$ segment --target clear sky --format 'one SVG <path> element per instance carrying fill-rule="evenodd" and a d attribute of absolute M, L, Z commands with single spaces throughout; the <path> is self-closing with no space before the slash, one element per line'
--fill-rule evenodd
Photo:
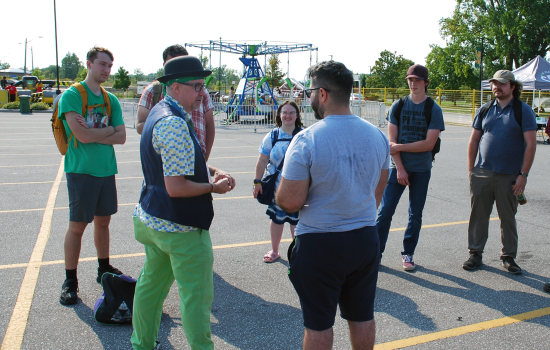
<path fill-rule="evenodd" d="M 162 67 L 162 52 L 168 45 L 214 40 L 256 43 L 261 41 L 276 42 L 310 43 L 318 47 L 318 61 L 329 60 L 331 55 L 356 73 L 368 73 L 382 50 L 394 51 L 417 63 L 423 64 L 432 44 L 446 45 L 439 33 L 439 19 L 452 16 L 456 0 L 396 0 L 376 1 L 368 0 L 312 1 L 295 0 L 265 1 L 221 1 L 159 0 L 155 1 L 99 0 L 92 1 L 72 0 L 57 0 L 57 17 L 59 64 L 67 52 L 74 52 L 84 64 L 87 50 L 96 44 L 112 50 L 115 59 L 112 75 L 121 65 L 132 74 L 137 67 L 146 73 L 155 72 Z M 26 0 L 22 1 L 3 1 L 0 6 L 4 25 L 0 54 L 0 61 L 9 63 L 12 68 L 23 68 L 25 37 L 29 40 L 27 51 L 27 68 L 31 67 L 31 46 L 33 50 L 34 66 L 41 68 L 55 64 L 55 38 L 53 0 Z M 310 55 L 305 53 L 290 53 L 290 77 L 302 80 L 309 65 Z M 223 53 L 221 58 L 222 63 L 241 72 L 239 55 Z M 212 52 L 212 67 L 219 66 L 220 53 Z M 281 55 L 282 71 L 287 72 L 287 55 Z M 199 56 L 200 50 L 190 48 L 190 54 Z M 262 67 L 265 59 L 258 57 Z"/>

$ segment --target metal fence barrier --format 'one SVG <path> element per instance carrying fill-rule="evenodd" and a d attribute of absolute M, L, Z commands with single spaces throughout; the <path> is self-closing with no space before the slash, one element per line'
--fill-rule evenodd
<path fill-rule="evenodd" d="M 272 105 L 263 105 L 258 109 L 255 105 L 242 105 L 238 107 L 219 102 L 213 102 L 214 106 L 214 119 L 216 128 L 233 129 L 250 129 L 255 132 L 259 129 L 270 129 L 274 127 L 276 112 Z M 385 104 L 381 102 L 356 100 L 350 102 L 351 112 L 375 125 L 380 127 L 386 124 L 385 115 Z M 135 129 L 137 121 L 137 115 L 138 99 L 121 99 L 120 102 L 124 121 L 126 125 L 132 125 Z M 307 128 L 317 122 L 310 104 L 309 99 L 291 99 L 299 106 L 303 124 Z M 288 99 L 278 99 L 279 105 Z"/>

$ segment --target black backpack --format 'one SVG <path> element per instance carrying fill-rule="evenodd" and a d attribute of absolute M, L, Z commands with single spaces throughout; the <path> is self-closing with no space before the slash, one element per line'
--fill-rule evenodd
<path fill-rule="evenodd" d="M 513 104 L 513 108 L 514 116 L 521 129 L 522 127 L 522 101 L 514 97 Z M 496 99 L 493 99 L 488 102 L 480 107 L 478 114 L 482 121 L 484 119 L 488 112 L 491 106 L 492 106 Z"/>
<path fill-rule="evenodd" d="M 113 325 L 132 324 L 133 304 L 136 284 L 136 280 L 129 276 L 125 275 L 118 275 L 110 273 L 103 273 L 101 281 L 104 292 L 97 300 L 94 307 L 94 317 L 98 323 Z"/>
<path fill-rule="evenodd" d="M 432 109 L 435 102 L 429 95 L 426 99 L 424 107 L 424 112 L 426 121 L 427 131 L 431 122 Z M 408 96 L 405 96 L 400 98 L 398 103 L 394 112 L 394 116 L 396 116 L 398 131 L 399 133 L 399 128 L 401 121 L 401 112 Z M 440 152 L 441 138 L 440 140 L 439 136 L 432 150 L 432 161 L 435 161 L 435 155 Z"/>

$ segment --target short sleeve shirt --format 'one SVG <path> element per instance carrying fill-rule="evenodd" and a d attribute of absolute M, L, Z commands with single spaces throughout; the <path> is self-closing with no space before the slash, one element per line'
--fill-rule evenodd
<path fill-rule="evenodd" d="M 64 162 L 64 170 L 68 173 L 77 173 L 86 174 L 98 177 L 105 177 L 117 174 L 118 171 L 116 162 L 115 151 L 113 145 L 106 145 L 98 143 L 82 143 L 77 140 L 77 147 L 75 147 L 74 139 L 71 139 Z M 82 98 L 76 87 L 70 87 L 61 96 L 58 106 L 58 111 L 59 119 L 63 121 L 68 140 L 71 134 L 71 130 L 65 118 L 65 113 L 74 112 L 78 114 L 82 114 Z M 108 94 L 111 106 L 111 117 L 109 122 L 109 126 L 116 127 L 120 125 L 124 125 L 121 108 L 117 98 L 109 92 Z M 98 96 L 90 91 L 85 82 L 80 82 L 87 90 L 88 105 L 97 105 L 105 103 L 104 102 L 102 93 Z M 106 109 L 98 107 L 93 109 L 93 114 L 105 117 Z M 88 111 L 86 111 L 84 117 L 88 121 Z"/>
<path fill-rule="evenodd" d="M 430 126 L 427 126 L 425 117 L 424 108 L 426 100 L 421 103 L 416 104 L 408 97 L 405 102 L 401 113 L 398 134 L 397 142 L 401 144 L 408 144 L 426 139 L 428 129 L 435 129 L 443 131 L 445 128 L 442 111 L 439 105 L 435 102 L 432 109 Z M 422 172 L 429 171 L 432 167 L 432 154 L 430 150 L 426 152 L 400 152 L 401 159 L 406 171 L 411 172 Z M 391 124 L 398 125 L 397 116 L 393 115 L 399 101 L 393 103 L 388 112 L 388 119 Z M 395 169 L 395 164 L 392 159 L 391 167 Z"/>
<path fill-rule="evenodd" d="M 183 119 L 177 116 L 170 116 L 159 121 L 155 125 L 153 130 L 152 143 L 155 150 L 162 158 L 164 176 L 183 176 L 194 175 L 194 165 L 195 156 L 193 143 L 187 123 L 190 119 L 190 117 L 179 103 L 168 95 L 166 98 L 181 110 L 185 118 Z M 166 232 L 189 232 L 198 229 L 194 227 L 182 225 L 147 214 L 138 204 L 134 213 L 145 225 L 157 231 Z"/>
<path fill-rule="evenodd" d="M 271 175 L 275 173 L 285 155 L 290 143 L 292 136 L 287 134 L 280 128 L 275 128 L 265 136 L 259 148 L 259 152 L 265 155 L 269 155 L 269 162 L 266 169 L 267 174 Z M 272 147 L 273 139 L 274 141 L 275 130 L 278 130 L 278 140 L 285 139 L 290 141 L 279 141 Z M 280 173 L 274 188 L 278 188 L 281 177 Z"/>
<path fill-rule="evenodd" d="M 330 115 L 296 135 L 287 150 L 282 176 L 287 180 L 299 181 L 309 179 L 311 180 L 305 204 L 299 211 L 300 221 L 296 229 L 296 234 L 328 232 L 344 232 L 367 226 L 375 226 L 377 209 L 376 205 L 375 190 L 380 178 L 382 169 L 388 169 L 390 156 L 389 142 L 383 132 L 368 122 L 354 115 Z"/>
<path fill-rule="evenodd" d="M 508 174 L 519 174 L 523 163 L 523 159 L 526 145 L 524 141 L 523 132 L 529 131 L 537 129 L 535 114 L 531 108 L 526 104 L 522 102 L 522 126 L 520 127 L 515 118 L 513 108 L 513 98 L 508 105 L 503 108 L 500 107 L 496 101 L 492 104 L 485 117 L 481 120 L 478 110 L 473 122 L 472 127 L 483 132 L 479 145 L 479 154 L 477 166 L 481 168 L 491 170 L 497 173 Z"/>

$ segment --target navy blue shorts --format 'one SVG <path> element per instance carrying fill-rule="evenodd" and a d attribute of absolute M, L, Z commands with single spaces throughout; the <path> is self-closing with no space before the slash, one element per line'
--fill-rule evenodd
<path fill-rule="evenodd" d="M 70 173 L 66 174 L 69 199 L 70 221 L 91 223 L 95 216 L 111 216 L 117 212 L 117 195 L 116 184 L 114 175 L 106 177 L 96 177 L 88 174 Z"/>
<path fill-rule="evenodd" d="M 374 303 L 379 265 L 379 239 L 375 225 L 345 232 L 311 233 L 297 235 L 295 245 L 292 250 L 289 277 L 299 297 L 303 314 L 305 327 L 317 331 L 324 331 L 334 326 L 337 306 L 340 305 L 341 317 L 349 321 L 358 322 L 371 321 L 374 317 Z"/>

